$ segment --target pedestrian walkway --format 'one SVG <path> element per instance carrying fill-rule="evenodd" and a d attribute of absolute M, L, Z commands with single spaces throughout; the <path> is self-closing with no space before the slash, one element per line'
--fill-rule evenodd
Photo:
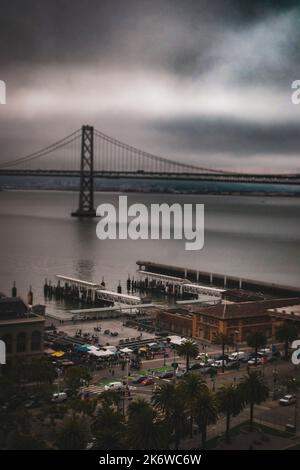
<path fill-rule="evenodd" d="M 90 395 L 88 396 L 93 396 L 101 394 L 105 390 L 104 387 L 105 386 L 94 385 L 92 384 L 87 387 L 82 387 L 81 389 L 81 393 L 86 394 Z"/>

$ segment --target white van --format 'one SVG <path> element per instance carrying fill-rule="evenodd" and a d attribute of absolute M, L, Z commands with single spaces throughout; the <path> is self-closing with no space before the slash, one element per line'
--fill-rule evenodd
<path fill-rule="evenodd" d="M 112 382 L 104 386 L 104 388 L 106 391 L 109 390 L 119 390 L 123 389 L 124 386 L 122 382 Z"/>
<path fill-rule="evenodd" d="M 248 361 L 249 357 L 249 353 L 248 353 L 244 351 L 237 351 L 239 352 L 234 352 L 229 356 L 229 360 L 232 361 L 240 360 L 240 361 L 244 362 Z"/>
<path fill-rule="evenodd" d="M 54 393 L 52 396 L 52 397 L 51 401 L 54 402 L 62 402 L 66 400 L 67 400 L 67 394 L 65 392 L 61 392 L 59 393 Z"/>

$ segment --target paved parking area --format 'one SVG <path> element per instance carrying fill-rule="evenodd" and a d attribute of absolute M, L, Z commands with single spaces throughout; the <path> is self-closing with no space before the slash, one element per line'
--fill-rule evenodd
<path fill-rule="evenodd" d="M 70 323 L 58 326 L 58 331 L 62 331 L 66 333 L 71 336 L 74 336 L 78 330 L 81 330 L 82 334 L 87 333 L 99 336 L 98 337 L 100 345 L 112 345 L 114 346 L 119 345 L 119 341 L 122 339 L 138 339 L 142 336 L 142 339 L 147 339 L 154 338 L 154 334 L 150 334 L 146 332 L 141 332 L 134 328 L 123 326 L 123 319 L 104 319 L 106 320 L 90 321 L 76 321 L 76 323 Z M 109 334 L 104 334 L 105 329 L 111 332 L 117 332 L 119 336 L 112 336 Z M 101 327 L 101 332 L 93 331 L 97 327 Z"/>

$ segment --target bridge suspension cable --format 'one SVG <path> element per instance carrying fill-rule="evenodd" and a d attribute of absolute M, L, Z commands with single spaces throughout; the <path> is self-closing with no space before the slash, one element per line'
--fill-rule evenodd
<path fill-rule="evenodd" d="M 11 161 L 7 161 L 0 164 L 0 168 L 8 168 L 22 164 L 45 156 L 73 142 L 81 137 L 81 129 L 77 129 L 76 131 L 50 145 L 23 157 L 18 158 Z"/>
<path fill-rule="evenodd" d="M 170 165 L 179 169 L 184 170 L 189 170 L 193 172 L 203 172 L 219 174 L 228 174 L 228 172 L 224 170 L 210 169 L 189 164 L 174 161 L 164 157 L 158 156 L 140 149 L 131 145 L 127 144 L 109 136 L 98 130 L 94 128 L 94 135 L 99 138 L 106 142 L 119 148 L 125 151 L 124 153 L 125 157 L 129 160 L 133 155 L 150 160 L 154 162 L 153 172 L 155 172 L 155 166 Z"/>

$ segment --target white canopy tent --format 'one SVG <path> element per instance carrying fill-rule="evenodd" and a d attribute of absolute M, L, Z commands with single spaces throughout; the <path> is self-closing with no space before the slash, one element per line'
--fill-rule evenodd
<path fill-rule="evenodd" d="M 98 347 L 92 346 L 91 345 L 90 351 L 89 349 L 88 353 L 98 357 L 106 357 L 111 356 L 115 354 L 115 352 L 108 350 L 104 350 L 96 348 Z"/>

